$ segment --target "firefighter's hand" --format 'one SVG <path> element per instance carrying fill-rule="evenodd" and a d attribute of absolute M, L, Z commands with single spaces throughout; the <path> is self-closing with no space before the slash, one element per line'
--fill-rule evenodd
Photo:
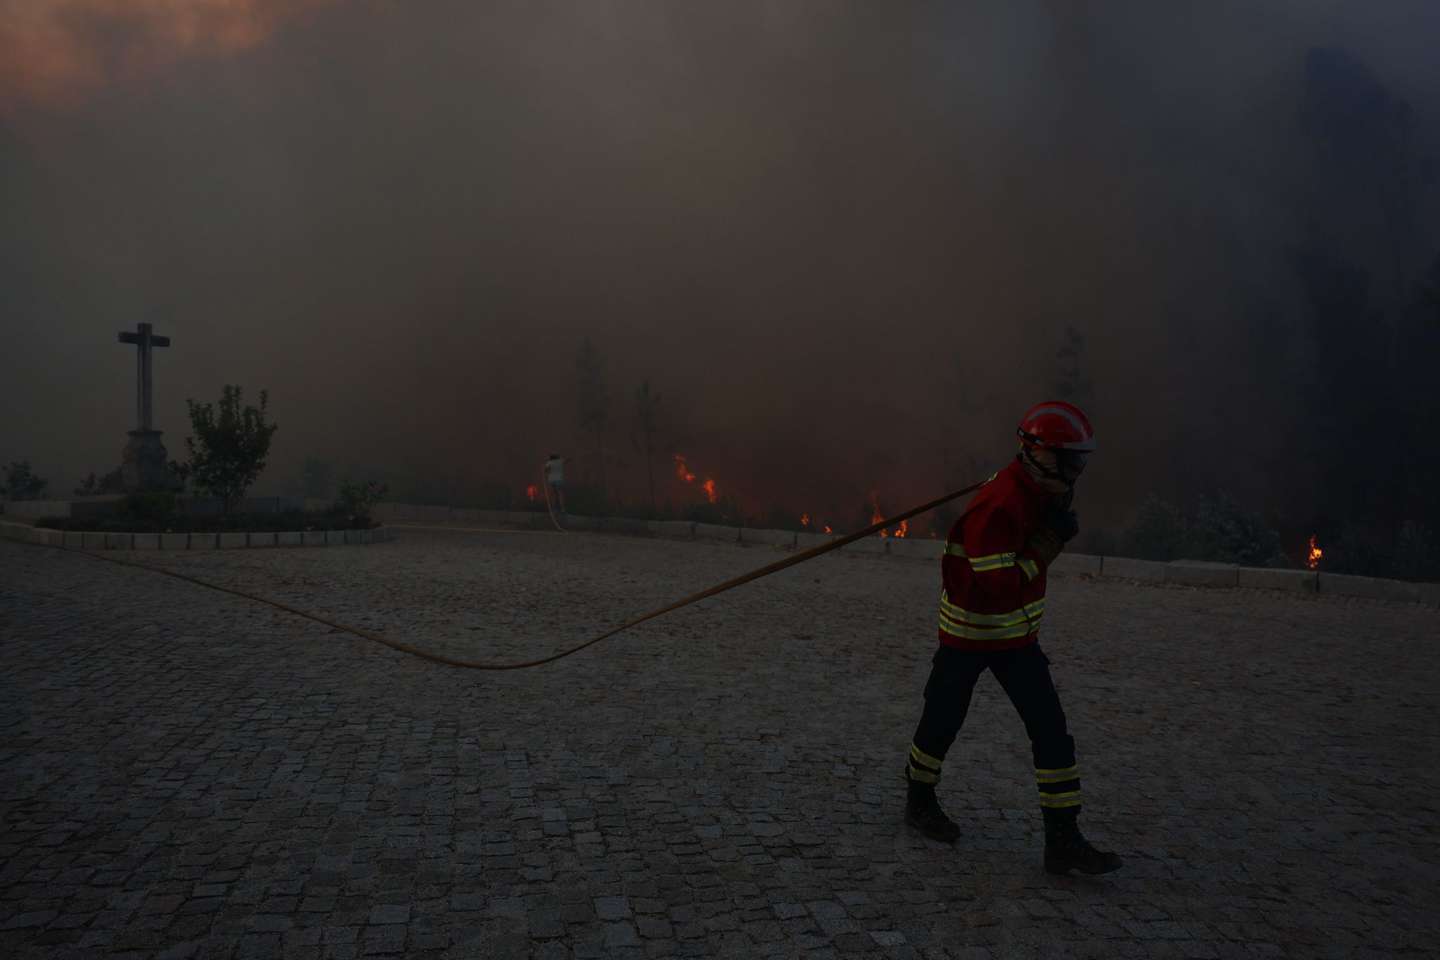
<path fill-rule="evenodd" d="M 1053 530 L 1043 528 L 1032 534 L 1026 544 L 1027 551 L 1040 561 L 1043 566 L 1049 566 L 1063 549 L 1063 543 Z"/>
<path fill-rule="evenodd" d="M 1076 512 L 1057 503 L 1047 510 L 1044 521 L 1049 530 L 1063 543 L 1067 543 L 1077 535 L 1079 530 L 1078 519 Z"/>

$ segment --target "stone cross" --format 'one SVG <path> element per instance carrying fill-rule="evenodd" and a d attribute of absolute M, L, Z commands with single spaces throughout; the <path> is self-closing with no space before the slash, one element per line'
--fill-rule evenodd
<path fill-rule="evenodd" d="M 152 431 L 152 370 L 151 351 L 153 347 L 169 347 L 170 337 L 153 335 L 151 323 L 139 323 L 137 333 L 120 332 L 118 336 L 119 342 L 138 345 L 137 366 L 138 375 L 137 386 L 137 431 Z"/>

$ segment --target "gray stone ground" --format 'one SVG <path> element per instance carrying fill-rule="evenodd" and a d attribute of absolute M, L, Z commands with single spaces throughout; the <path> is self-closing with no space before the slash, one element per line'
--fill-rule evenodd
<path fill-rule="evenodd" d="M 0 770 L 0 955 L 7 957 L 667 957 L 1207 957 L 1433 955 L 1440 929 L 1439 613 L 1412 605 L 1078 580 L 1054 582 L 1045 642 L 1080 749 L 1090 835 L 1126 855 L 1127 868 L 1108 879 L 1051 878 L 1040 870 L 1040 823 L 1023 729 L 992 678 L 985 678 L 947 769 L 941 796 L 966 833 L 954 849 L 920 839 L 901 824 L 901 770 L 934 642 L 936 565 L 874 556 L 831 556 L 677 613 L 545 669 L 489 674 L 438 667 L 265 606 L 73 553 L 0 541 Z M 131 555 L 444 651 L 504 659 L 548 652 L 646 609 L 777 557 L 769 548 L 578 535 L 407 532 L 398 544 L 322 549 Z"/>

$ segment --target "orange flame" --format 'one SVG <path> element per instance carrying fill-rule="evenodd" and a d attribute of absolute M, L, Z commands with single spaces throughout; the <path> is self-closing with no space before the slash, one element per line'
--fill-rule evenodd
<path fill-rule="evenodd" d="M 0 113 L 23 103 L 58 105 L 75 103 L 100 90 L 134 78 L 158 73 L 188 58 L 223 57 L 247 51 L 262 44 L 291 20 L 339 0 L 122 0 L 21 0 L 0 3 Z"/>
<path fill-rule="evenodd" d="M 897 538 L 905 538 L 908 531 L 908 520 L 904 520 L 894 532 L 894 536 Z"/>
<path fill-rule="evenodd" d="M 802 527 L 808 528 L 811 522 L 810 517 L 808 513 L 802 513 L 800 519 L 800 523 Z"/>
<path fill-rule="evenodd" d="M 709 502 L 713 504 L 717 502 L 717 495 L 715 482 L 711 479 L 707 478 L 702 485 L 702 488 L 705 492 Z"/>
<path fill-rule="evenodd" d="M 1313 570 L 1318 568 L 1319 562 L 1323 555 L 1323 550 L 1317 546 L 1317 536 L 1312 534 L 1309 540 L 1309 549 L 1307 559 L 1307 564 L 1308 568 Z"/>
<path fill-rule="evenodd" d="M 824 525 L 824 533 L 829 534 L 833 532 L 831 525 Z"/>
<path fill-rule="evenodd" d="M 526 492 L 527 498 L 532 502 L 536 501 L 539 493 L 538 486 L 534 484 L 527 485 Z"/>
<path fill-rule="evenodd" d="M 885 519 L 878 505 L 878 496 L 872 493 L 872 509 L 871 524 L 878 523 Z M 877 534 L 882 538 L 888 537 L 888 532 L 882 528 Z"/>
<path fill-rule="evenodd" d="M 696 475 L 688 470 L 685 455 L 675 454 L 674 458 L 676 465 L 676 474 L 679 479 L 687 483 L 693 483 Z"/>

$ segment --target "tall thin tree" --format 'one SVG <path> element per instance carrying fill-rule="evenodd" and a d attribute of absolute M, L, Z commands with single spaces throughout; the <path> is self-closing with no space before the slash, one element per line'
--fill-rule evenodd
<path fill-rule="evenodd" d="M 654 439 L 657 432 L 661 402 L 661 395 L 651 389 L 650 382 L 646 378 L 636 392 L 636 433 L 634 440 L 637 450 L 643 454 L 646 464 L 652 517 L 656 512 L 656 504 L 653 455 L 654 449 Z"/>
<path fill-rule="evenodd" d="M 577 357 L 577 403 L 578 423 L 582 434 L 593 444 L 596 469 L 595 475 L 603 499 L 606 487 L 604 442 L 608 420 L 609 398 L 604 376 L 603 362 L 597 349 L 587 335 L 582 341 Z"/>

